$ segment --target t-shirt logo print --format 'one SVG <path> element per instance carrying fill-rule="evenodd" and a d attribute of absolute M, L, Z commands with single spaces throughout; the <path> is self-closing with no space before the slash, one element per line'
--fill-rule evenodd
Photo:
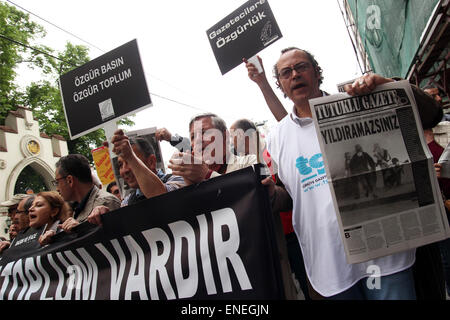
<path fill-rule="evenodd" d="M 296 159 L 296 166 L 302 176 L 302 183 L 312 179 L 320 175 L 325 175 L 325 170 L 322 155 L 321 153 L 315 155 L 308 159 L 302 156 Z"/>

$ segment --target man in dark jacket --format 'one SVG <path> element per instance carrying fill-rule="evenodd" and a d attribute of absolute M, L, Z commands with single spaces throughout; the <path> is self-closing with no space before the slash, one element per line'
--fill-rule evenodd
<path fill-rule="evenodd" d="M 367 198 L 371 193 L 375 197 L 374 189 L 376 176 L 373 174 L 366 174 L 375 171 L 375 163 L 370 155 L 363 151 L 362 147 L 358 143 L 355 147 L 355 153 L 350 161 L 350 170 L 352 175 L 355 175 L 354 179 L 357 184 L 355 187 L 355 199 L 360 198 L 360 190 L 359 185 L 361 185 L 365 192 Z"/>

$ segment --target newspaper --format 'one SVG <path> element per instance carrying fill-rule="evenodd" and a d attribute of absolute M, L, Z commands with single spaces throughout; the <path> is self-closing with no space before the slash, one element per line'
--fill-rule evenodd
<path fill-rule="evenodd" d="M 144 139 L 148 141 L 152 146 L 155 152 L 156 160 L 156 169 L 159 169 L 165 172 L 165 167 L 163 158 L 161 150 L 160 144 L 156 137 L 156 132 L 157 128 L 155 127 L 150 127 L 148 128 L 126 132 L 126 135 L 130 138 L 135 137 L 139 137 Z"/>
<path fill-rule="evenodd" d="M 155 152 L 156 160 L 156 169 L 161 171 L 165 173 L 166 172 L 163 158 L 159 141 L 157 140 L 155 135 L 157 128 L 155 127 L 150 127 L 144 129 L 129 131 L 124 133 L 130 138 L 134 138 L 139 137 L 144 139 L 148 141 L 153 148 Z M 113 169 L 116 179 L 122 198 L 125 198 L 129 193 L 133 191 L 125 182 L 123 178 L 120 175 L 120 169 L 118 163 L 118 157 L 113 157 L 111 160 Z"/>
<path fill-rule="evenodd" d="M 444 151 L 439 159 L 438 163 L 441 164 L 441 171 L 440 171 L 442 179 L 443 178 L 450 178 L 450 142 L 446 147 Z"/>
<path fill-rule="evenodd" d="M 434 167 L 432 156 L 426 144 L 412 89 L 407 81 L 399 81 L 380 86 L 370 94 L 354 97 L 343 93 L 310 100 L 310 104 L 316 129 L 318 133 L 320 145 L 348 262 L 359 263 L 445 239 L 450 236 L 448 223 Z"/>
<path fill-rule="evenodd" d="M 353 78 L 355 79 L 348 80 L 344 82 L 339 83 L 336 85 L 338 90 L 338 92 L 343 93 L 345 92 L 345 88 L 344 90 L 345 85 L 350 84 L 351 84 L 358 78 Z"/>

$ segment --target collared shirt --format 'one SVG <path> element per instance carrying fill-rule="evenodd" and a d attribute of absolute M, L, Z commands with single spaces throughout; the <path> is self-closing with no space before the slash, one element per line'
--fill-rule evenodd
<path fill-rule="evenodd" d="M 242 169 L 247 167 L 258 163 L 256 155 L 252 154 L 251 154 L 244 156 L 236 156 L 231 153 L 230 154 L 226 168 L 225 173 L 229 173 L 237 170 Z M 215 171 L 211 174 L 210 178 L 212 178 L 220 176 L 221 174 Z"/>
<path fill-rule="evenodd" d="M 166 174 L 160 169 L 158 169 L 156 175 L 157 173 L 158 178 L 163 182 L 167 192 L 170 192 L 178 189 L 185 186 L 186 185 L 184 180 L 183 177 L 175 175 L 170 174 Z"/>
<path fill-rule="evenodd" d="M 145 195 L 142 192 L 139 188 L 131 192 L 123 199 L 121 203 L 121 207 L 127 206 L 138 202 L 146 199 Z"/>
<path fill-rule="evenodd" d="M 165 174 L 162 170 L 158 169 L 156 174 L 163 183 L 168 193 L 169 192 L 173 191 L 185 186 L 184 179 L 180 176 Z M 141 201 L 146 199 L 146 198 L 142 191 L 138 188 L 128 194 L 122 201 L 121 205 L 122 207 Z"/>
<path fill-rule="evenodd" d="M 85 196 L 80 203 L 76 202 L 73 205 L 74 214 L 73 218 L 76 219 L 81 212 L 82 212 L 86 205 L 94 187 L 91 188 L 91 189 Z"/>
<path fill-rule="evenodd" d="M 297 116 L 296 111 L 295 104 L 293 107 L 292 113 L 289 115 L 293 121 L 302 127 L 309 125 L 313 123 L 313 119 L 310 117 L 303 117 L 301 118 Z M 321 90 L 322 96 L 326 96 L 330 95 L 326 92 Z"/>
<path fill-rule="evenodd" d="M 296 115 L 295 107 L 294 105 L 292 113 L 290 115 L 291 119 L 300 126 L 303 127 L 307 126 L 308 125 L 313 124 L 313 119 L 310 117 L 305 117 L 301 118 Z"/>

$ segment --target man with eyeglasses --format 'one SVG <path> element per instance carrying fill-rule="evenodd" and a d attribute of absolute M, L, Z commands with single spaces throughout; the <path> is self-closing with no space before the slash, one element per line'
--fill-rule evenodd
<path fill-rule="evenodd" d="M 307 171 L 316 170 L 319 178 L 326 175 L 324 170 L 317 171 L 324 168 L 318 137 L 315 129 L 309 104 L 310 99 L 327 95 L 320 88 L 323 79 L 322 70 L 313 56 L 309 52 L 293 47 L 282 50 L 280 58 L 273 68 L 277 86 L 294 104 L 292 112 L 288 114 L 267 81 L 264 71 L 260 74 L 253 64 L 246 62 L 249 78 L 258 84 L 270 109 L 279 123 L 271 132 L 268 138 L 268 150 L 279 169 L 278 173 L 293 201 L 293 225 L 303 252 L 308 279 L 313 289 L 312 296 L 318 298 L 317 293 L 329 299 L 416 299 L 414 280 L 411 268 L 415 260 L 415 249 L 357 264 L 347 264 L 344 249 L 329 187 L 325 184 L 306 190 L 302 181 Z M 346 92 L 352 95 L 367 94 L 380 84 L 395 81 L 375 74 L 367 74 L 345 87 Z M 367 285 L 367 277 L 371 276 L 369 266 L 377 266 L 381 272 L 381 289 L 370 290 Z M 422 117 L 422 122 L 434 122 L 435 113 Z M 421 116 L 427 113 L 422 112 Z"/>
<path fill-rule="evenodd" d="M 33 194 L 22 200 L 21 201 L 18 205 L 16 213 L 15 218 L 17 222 L 18 232 L 20 232 L 28 228 L 29 226 L 29 220 L 28 211 L 32 204 L 35 197 Z"/>
<path fill-rule="evenodd" d="M 3 207 L 7 207 L 8 209 L 8 217 L 12 219 L 15 214 L 17 210 L 18 205 L 20 202 L 22 200 L 28 196 L 27 194 L 15 194 L 11 199 L 0 203 L 0 206 Z"/>
<path fill-rule="evenodd" d="M 14 231 L 16 232 L 15 236 L 26 231 L 29 226 L 28 210 L 31 206 L 34 199 L 34 195 L 26 195 L 25 194 L 18 196 L 16 194 L 15 198 L 22 198 L 19 203 L 14 205 L 14 214 L 11 218 Z M 0 253 L 2 253 L 5 249 L 9 248 L 11 242 L 6 240 L 0 242 Z M 14 239 L 9 239 L 12 240 Z"/>
<path fill-rule="evenodd" d="M 74 227 L 80 223 L 86 221 L 89 215 L 96 206 L 105 206 L 111 211 L 120 208 L 120 202 L 116 197 L 94 185 L 91 170 L 87 158 L 79 154 L 71 154 L 61 158 L 56 164 L 55 180 L 52 182 L 65 201 L 73 202 L 74 215 L 63 223 L 62 227 L 65 231 L 69 231 Z"/>

